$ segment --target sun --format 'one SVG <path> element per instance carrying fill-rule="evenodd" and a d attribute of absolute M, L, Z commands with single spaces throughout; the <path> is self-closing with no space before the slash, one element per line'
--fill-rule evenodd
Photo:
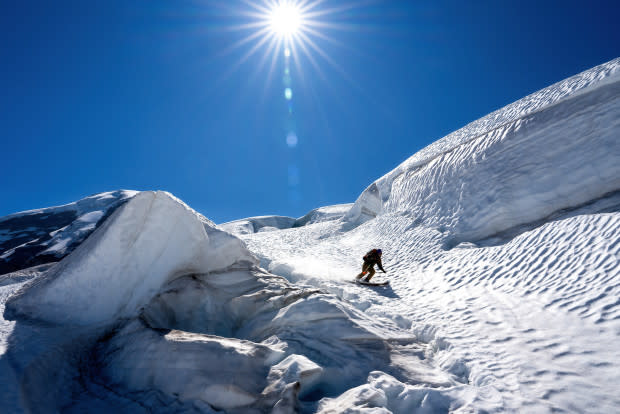
<path fill-rule="evenodd" d="M 297 68 L 301 77 L 305 78 L 302 63 L 307 66 L 308 62 L 321 78 L 325 79 L 321 59 L 349 79 L 347 74 L 332 57 L 328 50 L 334 51 L 334 47 L 344 47 L 345 44 L 337 40 L 334 35 L 339 31 L 359 30 L 363 26 L 348 22 L 352 11 L 362 7 L 366 2 L 375 0 L 305 0 L 240 0 L 244 7 L 231 6 L 230 14 L 239 18 L 237 24 L 231 25 L 227 30 L 246 32 L 247 33 L 221 53 L 226 54 L 241 48 L 246 50 L 226 73 L 231 73 L 255 55 L 261 56 L 256 65 L 256 73 L 260 72 L 265 66 L 269 66 L 267 84 L 271 81 L 279 56 L 283 57 L 288 66 Z M 221 1 L 228 4 L 231 0 L 208 0 L 217 3 Z M 221 9 L 227 10 L 222 2 Z"/>
<path fill-rule="evenodd" d="M 303 20 L 302 12 L 298 5 L 292 2 L 280 2 L 272 6 L 274 7 L 270 10 L 268 22 L 269 21 L 270 28 L 274 34 L 285 38 L 289 38 L 297 34 L 300 30 L 302 26 Z"/>

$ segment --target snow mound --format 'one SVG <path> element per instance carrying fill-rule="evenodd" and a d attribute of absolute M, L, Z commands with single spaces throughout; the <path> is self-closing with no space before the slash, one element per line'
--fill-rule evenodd
<path fill-rule="evenodd" d="M 368 378 L 368 383 L 352 389 L 336 398 L 322 400 L 318 412 L 322 414 L 369 413 L 424 413 L 431 414 L 441 412 L 453 412 L 459 410 L 466 412 L 471 402 L 471 394 L 465 386 L 457 386 L 444 389 L 429 388 L 422 386 L 413 386 L 400 382 L 393 377 L 381 372 L 372 372 Z"/>
<path fill-rule="evenodd" d="M 229 222 L 218 225 L 222 229 L 236 235 L 255 233 L 261 231 L 272 231 L 274 230 L 291 228 L 295 224 L 295 219 L 291 217 L 279 216 L 258 216 Z"/>
<path fill-rule="evenodd" d="M 242 219 L 220 224 L 219 227 L 226 231 L 236 235 L 241 235 L 269 231 L 281 230 L 341 219 L 351 208 L 353 204 L 341 204 L 331 206 L 321 207 L 313 210 L 301 217 L 296 219 L 290 217 L 280 216 L 267 216 L 253 217 Z"/>
<path fill-rule="evenodd" d="M 299 227 L 311 224 L 335 220 L 342 218 L 351 208 L 354 204 L 350 203 L 348 204 L 340 204 L 322 207 L 315 209 L 303 216 L 297 219 L 293 227 Z"/>
<path fill-rule="evenodd" d="M 100 193 L 66 205 L 22 212 L 0 218 L 0 274 L 11 272 L 46 263 L 59 261 L 88 237 L 96 227 L 102 223 L 113 211 L 137 193 L 134 191 L 120 190 L 112 192 Z"/>
<path fill-rule="evenodd" d="M 141 192 L 114 212 L 97 231 L 60 263 L 52 268 L 42 277 L 25 287 L 7 303 L 6 315 L 21 315 L 56 323 L 86 325 L 108 322 L 122 317 L 132 317 L 166 282 L 189 273 L 203 273 L 226 268 L 236 263 L 246 261 L 252 263 L 254 259 L 239 240 L 201 221 L 198 215 L 176 199 L 164 192 Z"/>
<path fill-rule="evenodd" d="M 465 241 L 476 241 L 488 238 L 516 227 L 542 221 L 563 210 L 579 208 L 620 190 L 620 142 L 617 138 L 620 122 L 620 59 L 616 59 L 527 97 L 461 129 L 414 155 L 394 170 L 371 185 L 362 193 L 345 219 L 351 224 L 356 225 L 382 214 L 393 212 L 406 212 L 424 224 L 452 235 L 449 247 Z"/>
<path fill-rule="evenodd" d="M 365 382 L 370 372 L 388 373 L 395 378 L 405 379 L 405 373 L 413 367 L 433 385 L 454 386 L 459 383 L 421 357 L 424 347 L 409 333 L 389 333 L 344 301 L 316 289 L 305 289 L 292 285 L 282 278 L 257 269 L 245 269 L 218 273 L 188 275 L 170 282 L 144 309 L 140 316 L 99 342 L 88 365 L 99 367 L 96 378 L 106 384 L 112 384 L 116 393 L 130 393 L 148 407 L 162 409 L 161 401 L 154 401 L 149 395 L 151 389 L 189 404 L 201 401 L 216 409 L 224 410 L 229 413 L 258 412 L 312 412 L 321 398 L 336 396 Z M 461 400 L 451 400 L 451 405 L 460 406 Z"/>
<path fill-rule="evenodd" d="M 169 329 L 244 340 L 259 343 L 276 343 L 286 347 L 286 354 L 320 356 L 321 365 L 312 369 L 319 377 L 323 388 L 330 391 L 346 389 L 348 385 L 364 378 L 370 366 L 385 367 L 389 358 L 389 347 L 384 341 L 385 334 L 344 301 L 315 289 L 307 289 L 292 285 L 282 278 L 258 270 L 240 271 L 185 277 L 172 282 L 144 308 L 142 317 L 149 326 L 156 329 Z M 410 335 L 404 335 L 403 341 L 416 342 Z"/>

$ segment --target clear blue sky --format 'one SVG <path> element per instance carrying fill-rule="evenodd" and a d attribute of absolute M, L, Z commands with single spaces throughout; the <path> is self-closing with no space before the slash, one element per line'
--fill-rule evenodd
<path fill-rule="evenodd" d="M 172 1 L 152 0 L 36 1 L 4 1 L 0 7 L 0 171 L 1 177 L 0 216 L 23 210 L 67 203 L 94 193 L 119 189 L 168 190 L 217 223 L 253 215 L 277 214 L 298 217 L 315 207 L 354 201 L 364 188 L 421 148 L 472 121 L 537 90 L 620 55 L 619 1 L 344 1 L 326 0 L 314 8 L 325 25 L 310 37 L 323 54 L 309 47 L 310 56 L 298 49 L 290 66 L 293 113 L 289 114 L 283 83 L 285 59 L 281 50 L 271 70 L 271 53 L 266 45 L 242 61 L 260 37 L 234 48 L 240 40 L 252 35 L 253 29 L 239 29 L 239 25 L 254 21 L 246 14 L 253 9 L 241 0 Z M 286 136 L 292 130 L 298 138 L 296 147 L 287 146 Z M 343 4 L 352 5 L 350 9 L 327 11 Z"/>

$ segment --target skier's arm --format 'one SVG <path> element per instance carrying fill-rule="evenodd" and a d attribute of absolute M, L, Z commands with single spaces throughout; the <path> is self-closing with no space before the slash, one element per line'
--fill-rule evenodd
<path fill-rule="evenodd" d="M 380 258 L 377 264 L 380 270 L 384 272 L 385 274 L 386 272 L 383 268 L 381 259 Z"/>

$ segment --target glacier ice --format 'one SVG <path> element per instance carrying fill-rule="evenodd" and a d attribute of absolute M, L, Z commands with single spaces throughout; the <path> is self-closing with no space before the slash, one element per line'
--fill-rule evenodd
<path fill-rule="evenodd" d="M 56 323 L 90 325 L 133 316 L 146 301 L 156 294 L 161 286 L 170 280 L 188 273 L 204 273 L 232 266 L 235 262 L 250 261 L 254 259 L 240 241 L 213 227 L 209 236 L 205 225 L 188 207 L 162 192 L 142 192 L 115 211 L 109 219 L 65 260 L 17 294 L 7 304 L 7 312 Z"/>

